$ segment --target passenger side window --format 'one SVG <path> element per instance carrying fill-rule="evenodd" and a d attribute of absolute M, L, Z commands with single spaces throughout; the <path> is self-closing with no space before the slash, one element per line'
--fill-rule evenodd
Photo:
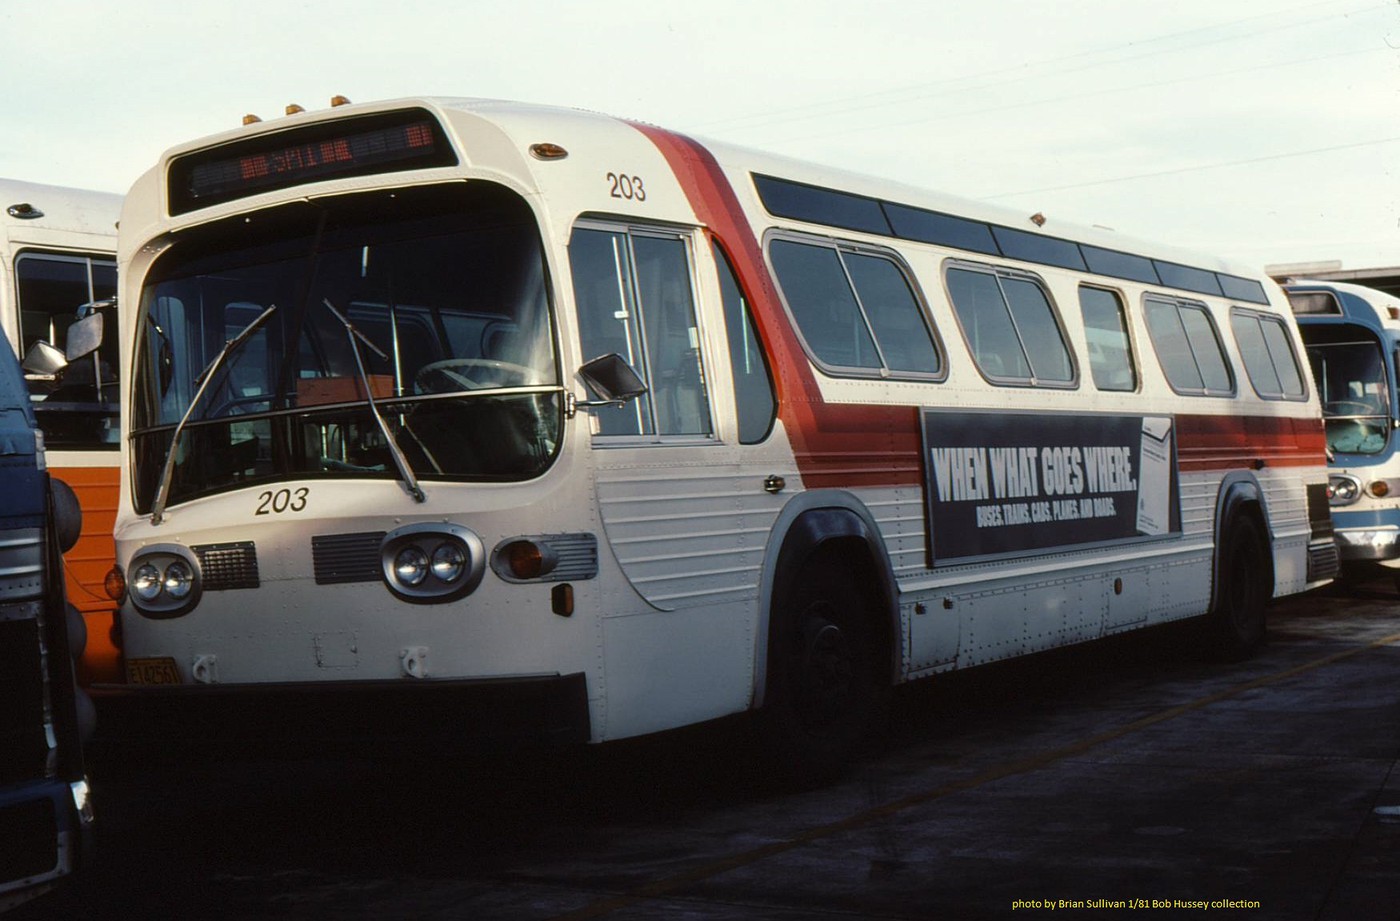
<path fill-rule="evenodd" d="M 678 234 L 634 228 L 597 228 L 580 226 L 574 230 L 569 250 L 580 328 L 580 339 L 585 360 L 616 352 L 629 362 L 648 385 L 648 393 L 618 409 L 602 408 L 594 413 L 599 434 L 645 436 L 709 436 L 713 430 L 700 353 L 688 239 Z"/>
<path fill-rule="evenodd" d="M 777 406 L 770 366 L 756 334 L 750 309 L 732 266 L 723 250 L 716 244 L 713 249 L 720 285 L 735 393 L 739 440 L 743 445 L 761 442 L 772 428 Z"/>
<path fill-rule="evenodd" d="M 1145 313 L 1149 335 L 1170 385 L 1179 393 L 1199 395 L 1228 395 L 1234 392 L 1233 377 L 1214 325 L 1204 303 L 1150 296 L 1145 299 Z"/>
<path fill-rule="evenodd" d="M 1237 308 L 1231 315 L 1231 323 L 1250 382 L 1258 395 L 1267 399 L 1303 399 L 1306 395 L 1302 374 L 1288 332 L 1279 318 Z"/>
<path fill-rule="evenodd" d="M 1037 280 L 1020 274 L 981 268 L 953 267 L 948 269 L 946 277 L 950 298 L 975 361 L 984 376 L 995 383 L 1035 386 L 1068 386 L 1074 384 L 1075 372 L 1065 338 L 1048 296 Z"/>
<path fill-rule="evenodd" d="M 1132 353 L 1123 302 L 1114 291 L 1082 285 L 1079 292 L 1091 374 L 1097 390 L 1133 392 L 1137 386 L 1137 373 Z"/>
<path fill-rule="evenodd" d="M 776 239 L 769 246 L 770 258 L 787 306 L 812 357 L 831 373 L 907 377 L 926 377 L 942 375 L 942 362 L 924 312 L 902 269 L 890 258 L 851 247 Z"/>

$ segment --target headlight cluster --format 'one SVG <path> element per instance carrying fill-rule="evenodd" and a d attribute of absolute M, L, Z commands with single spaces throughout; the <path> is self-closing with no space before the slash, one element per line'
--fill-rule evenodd
<path fill-rule="evenodd" d="M 1361 496 L 1360 482 L 1351 476 L 1336 474 L 1329 476 L 1329 504 L 1333 507 L 1345 506 L 1355 503 Z"/>
<path fill-rule="evenodd" d="M 139 612 L 149 617 L 176 617 L 192 609 L 200 596 L 201 578 L 198 562 L 184 548 L 173 545 L 157 545 L 147 548 L 131 562 L 127 583 L 128 595 Z"/>
<path fill-rule="evenodd" d="M 468 529 L 449 524 L 430 523 L 405 526 L 387 534 L 381 545 L 381 558 L 384 581 L 392 593 L 405 600 L 421 603 L 434 603 L 455 600 L 475 589 L 482 579 L 485 559 L 484 547 L 479 537 Z"/>

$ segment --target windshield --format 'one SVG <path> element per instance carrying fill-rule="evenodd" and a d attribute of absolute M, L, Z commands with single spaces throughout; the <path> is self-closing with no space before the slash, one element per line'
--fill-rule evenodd
<path fill-rule="evenodd" d="M 1391 426 L 1389 387 L 1385 360 L 1380 343 L 1369 337 L 1365 340 L 1339 341 L 1309 344 L 1308 353 L 1315 380 L 1320 392 L 1328 445 L 1333 452 L 1353 454 L 1377 454 L 1385 450 Z"/>
<path fill-rule="evenodd" d="M 542 254 L 533 215 L 519 197 L 487 182 L 370 193 L 292 206 L 191 231 L 156 262 L 143 288 L 132 401 L 133 458 L 137 509 L 150 511 L 175 429 L 189 413 L 179 437 L 168 500 L 172 505 L 204 494 L 287 477 L 398 477 L 390 438 L 419 478 L 498 481 L 524 480 L 542 473 L 557 451 L 563 408 Z M 267 311 L 267 316 L 244 340 L 221 350 Z M 381 427 L 367 399 L 366 384 L 386 424 Z"/>

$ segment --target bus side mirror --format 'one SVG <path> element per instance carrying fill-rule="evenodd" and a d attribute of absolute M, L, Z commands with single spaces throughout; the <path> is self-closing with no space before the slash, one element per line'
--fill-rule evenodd
<path fill-rule="evenodd" d="M 22 368 L 31 379 L 54 380 L 57 376 L 68 364 L 64 351 L 46 341 L 40 340 L 33 343 L 23 359 Z"/>
<path fill-rule="evenodd" d="M 65 358 L 70 363 L 97 351 L 102 342 L 104 331 L 103 314 L 93 312 L 69 326 L 66 335 Z"/>
<path fill-rule="evenodd" d="M 584 363 L 577 372 L 586 385 L 603 398 L 598 401 L 577 402 L 575 406 L 582 407 L 622 404 L 647 392 L 647 386 L 633 368 L 618 353 L 610 353 Z"/>

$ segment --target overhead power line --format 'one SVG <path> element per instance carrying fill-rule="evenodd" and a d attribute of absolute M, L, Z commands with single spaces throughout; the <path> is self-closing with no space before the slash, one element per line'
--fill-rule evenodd
<path fill-rule="evenodd" d="M 1282 16 L 1325 6 L 1334 6 L 1344 0 L 1322 0 L 1291 8 L 1148 38 L 1129 41 L 1037 62 L 1016 64 L 962 76 L 889 90 L 849 96 L 801 106 L 759 112 L 693 125 L 690 130 L 704 132 L 727 128 L 737 130 L 761 128 L 906 103 L 956 93 L 976 92 L 1029 79 L 1037 79 L 1118 64 L 1126 60 L 1139 61 L 1146 57 L 1180 52 L 1215 44 L 1254 39 L 1273 32 L 1298 28 L 1356 13 L 1388 9 L 1373 2 L 1338 13 L 1290 22 L 1277 22 Z M 1147 46 L 1197 34 L 1251 23 L 1262 19 L 1275 20 L 1277 25 L 1156 50 L 1143 50 Z M 1102 55 L 1115 55 L 1103 60 L 1091 61 L 1068 67 L 1054 67 Z"/>
<path fill-rule="evenodd" d="M 1290 152 L 1145 173 L 1046 187 L 1027 189 L 990 195 L 976 196 L 982 200 L 993 200 L 1031 194 L 1054 192 L 1136 180 L 1188 173 L 1312 155 L 1381 145 L 1400 142 L 1400 136 Z"/>

